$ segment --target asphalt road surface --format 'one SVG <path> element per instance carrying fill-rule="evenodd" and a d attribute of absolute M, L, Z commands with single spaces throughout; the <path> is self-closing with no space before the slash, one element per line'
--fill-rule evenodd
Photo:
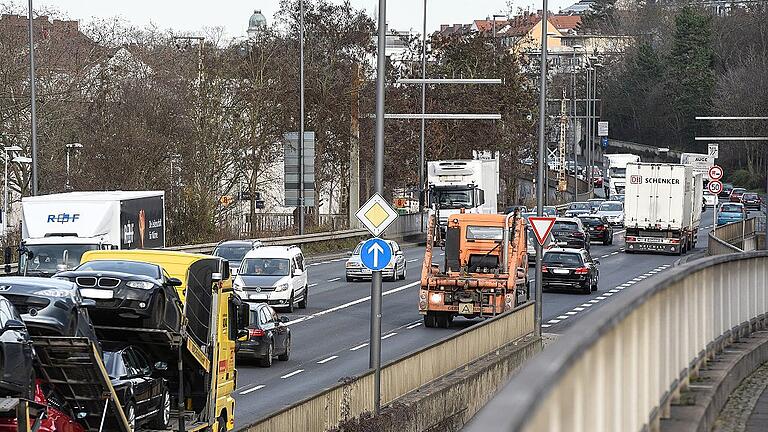
<path fill-rule="evenodd" d="M 258 367 L 255 362 L 238 360 L 238 379 L 236 391 L 236 424 L 239 428 L 336 384 L 344 378 L 354 376 L 367 370 L 369 358 L 370 282 L 345 282 L 345 258 L 312 263 L 309 268 L 310 292 L 308 308 L 289 315 L 292 335 L 292 350 L 289 362 L 275 361 L 270 369 Z M 601 260 L 599 290 L 588 295 L 562 292 L 548 292 L 544 294 L 543 324 L 545 332 L 560 333 L 586 314 L 606 304 L 639 281 L 656 277 L 674 265 L 680 256 L 641 254 L 624 255 L 623 230 L 616 230 L 613 246 L 591 245 L 591 254 Z M 384 282 L 384 297 L 382 309 L 382 359 L 383 363 L 407 354 L 478 322 L 457 317 L 450 329 L 426 329 L 417 310 L 418 281 L 420 277 L 424 247 L 405 247 L 404 252 L 407 263 L 407 276 L 404 281 Z M 703 216 L 697 247 L 691 254 L 706 248 L 707 234 L 711 229 L 712 215 L 709 209 Z M 436 249 L 437 261 L 442 251 Z"/>

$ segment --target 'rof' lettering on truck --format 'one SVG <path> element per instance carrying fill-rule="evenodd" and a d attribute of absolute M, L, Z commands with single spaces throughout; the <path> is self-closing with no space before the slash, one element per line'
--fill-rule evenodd
<path fill-rule="evenodd" d="M 61 223 L 74 222 L 80 218 L 80 214 L 59 213 L 61 214 L 49 214 L 47 217 L 47 223 Z"/>

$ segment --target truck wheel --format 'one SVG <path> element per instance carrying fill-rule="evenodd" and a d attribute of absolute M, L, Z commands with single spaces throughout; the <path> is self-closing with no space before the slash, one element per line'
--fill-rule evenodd
<path fill-rule="evenodd" d="M 452 322 L 452 317 L 453 316 L 448 313 L 443 313 L 437 317 L 437 323 L 438 327 L 443 328 L 450 328 L 450 326 Z"/>
<path fill-rule="evenodd" d="M 437 327 L 437 322 L 435 314 L 431 312 L 427 312 L 427 313 L 424 317 L 424 323 L 425 327 L 429 328 L 433 328 Z"/>

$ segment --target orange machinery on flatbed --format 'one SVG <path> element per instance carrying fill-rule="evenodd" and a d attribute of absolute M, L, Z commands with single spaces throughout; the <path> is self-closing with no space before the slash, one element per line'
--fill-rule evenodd
<path fill-rule="evenodd" d="M 436 226 L 434 215 L 429 221 L 425 254 L 419 296 L 419 313 L 423 315 L 426 327 L 449 327 L 454 316 L 475 317 L 492 317 L 509 310 L 529 299 L 527 275 L 528 265 L 525 220 L 516 214 L 477 214 L 461 213 L 449 216 L 445 240 L 445 254 L 443 264 L 433 263 L 433 248 Z"/>

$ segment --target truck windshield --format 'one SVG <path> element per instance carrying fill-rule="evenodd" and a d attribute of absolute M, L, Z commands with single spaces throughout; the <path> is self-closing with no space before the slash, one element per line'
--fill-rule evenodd
<path fill-rule="evenodd" d="M 53 274 L 59 271 L 57 265 L 65 264 L 68 269 L 73 269 L 79 265 L 82 256 L 86 251 L 98 249 L 98 245 L 90 244 L 57 244 L 55 245 L 27 245 L 26 248 L 33 254 L 30 261 L 22 257 L 21 263 L 22 267 L 26 266 L 26 271 L 33 273 Z"/>
<path fill-rule="evenodd" d="M 622 178 L 626 176 L 626 168 L 615 167 L 611 167 L 609 171 L 612 178 Z"/>
<path fill-rule="evenodd" d="M 498 241 L 503 240 L 503 227 L 475 226 L 468 226 L 466 230 L 466 236 L 467 240 L 493 240 Z"/>
<path fill-rule="evenodd" d="M 450 209 L 469 208 L 474 207 L 473 202 L 473 193 L 472 189 L 462 189 L 442 190 L 438 189 L 433 191 L 432 196 L 432 202 L 437 204 L 442 209 Z"/>

